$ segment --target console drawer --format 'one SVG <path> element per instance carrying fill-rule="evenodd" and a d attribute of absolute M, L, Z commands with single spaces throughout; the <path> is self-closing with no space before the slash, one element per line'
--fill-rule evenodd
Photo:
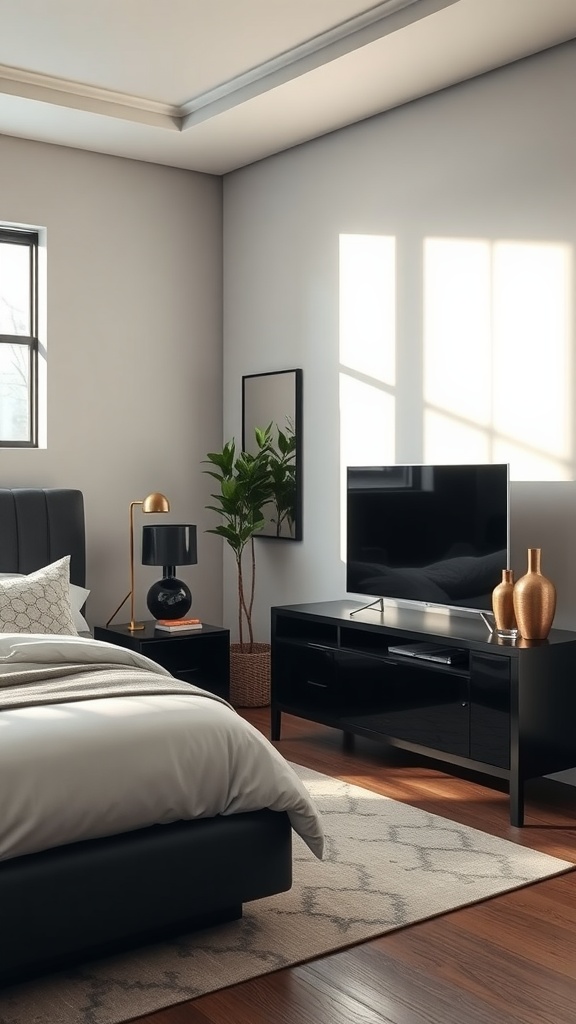
<path fill-rule="evenodd" d="M 337 652 L 332 648 L 319 645 L 279 642 L 276 647 L 273 672 L 274 690 L 273 699 L 281 703 L 298 704 L 303 703 L 305 707 L 314 706 L 333 706 L 339 691 L 339 685 L 335 657 Z"/>

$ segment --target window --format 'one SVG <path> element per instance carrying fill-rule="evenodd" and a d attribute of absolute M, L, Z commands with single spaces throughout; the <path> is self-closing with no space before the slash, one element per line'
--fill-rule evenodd
<path fill-rule="evenodd" d="M 38 329 L 38 262 L 39 240 L 38 232 L 24 229 L 0 227 L 0 447 L 38 447 L 38 368 L 39 352 Z"/>

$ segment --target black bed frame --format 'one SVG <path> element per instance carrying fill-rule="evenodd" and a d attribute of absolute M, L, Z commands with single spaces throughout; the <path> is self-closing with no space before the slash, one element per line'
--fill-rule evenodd
<path fill-rule="evenodd" d="M 287 814 L 266 810 L 157 826 L 100 839 L 81 842 L 0 862 L 0 986 L 165 937 L 241 917 L 243 903 L 288 890 L 292 883 L 292 833 Z M 67 554 L 71 554 L 71 581 L 82 587 L 85 583 L 85 535 L 83 494 L 76 489 L 0 488 L 0 572 L 31 572 Z"/>

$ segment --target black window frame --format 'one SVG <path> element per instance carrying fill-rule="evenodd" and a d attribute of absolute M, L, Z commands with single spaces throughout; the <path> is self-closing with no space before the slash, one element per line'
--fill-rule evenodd
<path fill-rule="evenodd" d="M 31 331 L 31 335 L 20 335 L 0 334 L 0 344 L 17 344 L 27 347 L 29 351 L 29 365 L 30 381 L 28 419 L 29 427 L 29 439 L 24 441 L 6 440 L 0 436 L 0 448 L 38 448 L 38 375 L 39 349 L 38 326 L 39 322 L 38 293 L 39 231 L 0 226 L 0 242 L 28 247 L 30 264 L 29 310 Z"/>

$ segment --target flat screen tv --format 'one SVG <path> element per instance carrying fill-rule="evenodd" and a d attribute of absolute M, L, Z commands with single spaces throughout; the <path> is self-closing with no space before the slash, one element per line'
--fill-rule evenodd
<path fill-rule="evenodd" d="M 468 465 L 406 465 L 347 467 L 347 527 L 346 588 L 349 593 L 381 599 L 482 612 L 490 611 L 492 590 L 502 579 L 502 569 L 509 567 L 509 466 L 505 464 L 472 464 Z"/>

